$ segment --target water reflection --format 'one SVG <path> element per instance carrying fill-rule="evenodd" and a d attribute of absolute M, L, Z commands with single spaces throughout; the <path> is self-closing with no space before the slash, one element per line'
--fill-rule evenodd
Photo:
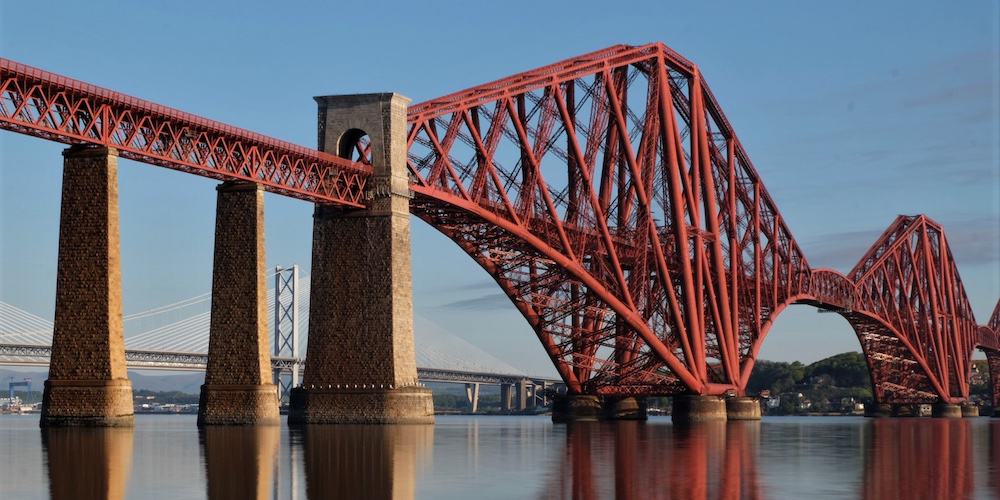
<path fill-rule="evenodd" d="M 276 426 L 209 426 L 200 429 L 199 433 L 205 467 L 209 500 L 219 500 L 266 499 L 271 498 L 273 481 L 280 438 L 280 428 Z"/>
<path fill-rule="evenodd" d="M 966 419 L 878 419 L 871 422 L 871 440 L 867 444 L 866 465 L 864 469 L 863 497 L 869 499 L 901 498 L 912 499 L 956 500 L 971 498 L 974 487 L 972 453 L 972 438 L 970 421 Z"/>
<path fill-rule="evenodd" d="M 125 495 L 128 478 L 130 474 L 133 448 L 133 428 L 43 428 L 41 433 L 43 451 L 47 468 L 50 497 L 55 500 L 123 499 Z"/>
<path fill-rule="evenodd" d="M 567 426 L 566 445 L 562 462 L 548 475 L 552 480 L 539 497 L 587 500 L 600 498 L 637 499 L 707 499 L 733 500 L 762 498 L 761 490 L 757 475 L 756 461 L 761 422 L 706 423 L 687 426 L 650 425 L 639 422 L 597 423 L 580 422 Z"/>
<path fill-rule="evenodd" d="M 165 417 L 138 419 L 136 429 L 46 428 L 38 439 L 37 421 L 5 420 L 10 432 L 0 432 L 0 449 L 14 450 L 18 459 L 0 470 L 4 498 L 42 499 L 48 494 L 52 499 L 191 498 L 228 499 L 451 498 L 671 499 L 702 500 L 825 497 L 880 499 L 887 498 L 951 500 L 1000 497 L 1000 421 L 985 419 L 923 419 L 779 418 L 756 422 L 708 423 L 683 427 L 658 419 L 642 422 L 552 424 L 545 419 L 525 417 L 441 418 L 436 426 L 316 426 L 292 430 L 280 426 L 206 428 L 197 432 L 192 419 Z"/>
<path fill-rule="evenodd" d="M 302 430 L 300 439 L 304 446 L 305 475 L 307 496 L 311 499 L 414 499 L 417 477 L 422 465 L 430 461 L 434 442 L 434 426 L 420 425 L 389 425 L 381 426 L 308 426 Z"/>
<path fill-rule="evenodd" d="M 989 426 L 990 443 L 989 462 L 993 473 L 988 475 L 989 479 L 988 481 L 993 493 L 994 498 L 1000 499 L 1000 421 L 995 421 Z"/>

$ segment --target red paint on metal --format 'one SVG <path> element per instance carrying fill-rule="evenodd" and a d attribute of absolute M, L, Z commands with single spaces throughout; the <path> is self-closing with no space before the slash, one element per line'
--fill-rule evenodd
<path fill-rule="evenodd" d="M 743 393 L 763 342 L 777 315 L 793 302 L 839 311 L 855 329 L 869 363 L 880 402 L 959 401 L 967 398 L 971 350 L 1000 351 L 1000 303 L 986 327 L 976 325 L 942 228 L 925 216 L 898 217 L 849 274 L 810 267 L 698 67 L 660 43 L 640 46 L 614 46 L 415 105 L 409 109 L 408 160 L 414 196 L 412 212 L 454 241 L 488 271 L 528 321 L 572 393 L 611 394 Z M 356 144 L 358 163 L 349 161 L 1 59 L 0 128 L 67 143 L 93 143 L 117 148 L 128 158 L 215 178 L 253 180 L 278 193 L 317 202 L 362 207 L 371 144 Z"/>

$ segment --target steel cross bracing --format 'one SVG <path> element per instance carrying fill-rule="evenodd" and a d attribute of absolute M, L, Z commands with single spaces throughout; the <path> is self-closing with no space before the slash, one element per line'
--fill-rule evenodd
<path fill-rule="evenodd" d="M 530 324 L 571 392 L 601 394 L 743 393 L 760 348 L 776 316 L 792 303 L 807 303 L 842 314 L 853 325 L 867 357 L 879 402 L 956 401 L 968 397 L 969 356 L 975 346 L 994 353 L 1000 346 L 996 325 L 977 327 L 941 227 L 923 216 L 898 218 L 848 276 L 829 269 L 811 269 L 697 66 L 660 43 L 635 47 L 619 45 L 411 106 L 408 138 L 413 213 L 449 237 L 490 273 Z M 355 164 L 1 59 L 0 123 L 7 129 L 69 143 L 88 142 L 117 147 L 125 157 L 214 177 L 254 179 L 275 192 L 323 203 L 361 206 L 370 144 L 358 143 Z M 270 148 L 304 159 L 299 163 L 263 153 Z"/>
<path fill-rule="evenodd" d="M 370 167 L 307 148 L 197 116 L 8 60 L 0 57 L 0 128 L 68 144 L 94 144 L 115 148 L 122 157 L 222 180 L 245 180 L 257 182 L 270 191 L 311 201 L 361 207 L 366 180 L 371 174 Z"/>

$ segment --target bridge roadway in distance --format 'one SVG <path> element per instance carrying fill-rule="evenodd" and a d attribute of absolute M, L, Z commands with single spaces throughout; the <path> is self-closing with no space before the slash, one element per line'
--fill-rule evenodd
<path fill-rule="evenodd" d="M 130 369 L 177 371 L 204 371 L 208 357 L 208 353 L 189 353 L 143 350 L 126 350 L 126 360 Z M 539 384 L 554 385 L 563 383 L 558 379 L 510 374 L 467 371 L 417 367 L 418 376 L 422 382 L 477 383 L 491 385 L 514 384 L 526 380 Z M 0 344 L 0 365 L 33 366 L 47 366 L 51 350 L 51 346 Z M 272 368 L 276 370 L 289 370 L 296 362 L 295 358 L 271 356 Z M 305 365 L 305 361 L 299 361 L 300 368 Z M 4 358 L 18 358 L 11 361 Z"/>

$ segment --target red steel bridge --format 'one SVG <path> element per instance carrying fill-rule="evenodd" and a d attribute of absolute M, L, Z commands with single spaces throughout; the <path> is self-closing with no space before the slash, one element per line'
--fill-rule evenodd
<path fill-rule="evenodd" d="M 776 317 L 790 304 L 805 303 L 841 314 L 853 326 L 868 360 L 877 400 L 884 403 L 959 402 L 968 399 L 973 350 L 986 351 L 995 385 L 1000 374 L 1000 304 L 985 327 L 976 323 L 943 227 L 924 215 L 898 217 L 848 273 L 811 267 L 697 66 L 659 42 L 641 46 L 617 45 L 408 107 L 407 141 L 412 213 L 452 239 L 493 277 L 533 329 L 571 393 L 600 395 L 743 394 L 759 351 Z M 0 128 L 67 144 L 92 144 L 115 148 L 121 157 L 217 179 L 251 181 L 272 192 L 324 205 L 365 207 L 366 184 L 373 175 L 366 138 L 355 138 L 334 154 L 302 147 L 0 58 Z"/>

